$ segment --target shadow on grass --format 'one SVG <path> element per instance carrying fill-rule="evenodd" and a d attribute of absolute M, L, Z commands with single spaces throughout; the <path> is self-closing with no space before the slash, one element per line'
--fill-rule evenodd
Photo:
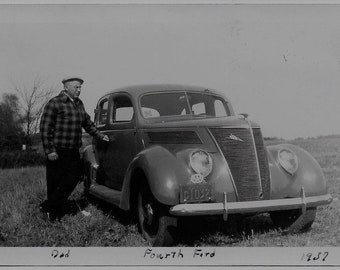
<path fill-rule="evenodd" d="M 109 217 L 114 219 L 119 223 L 124 226 L 136 224 L 137 222 L 136 218 L 132 216 L 131 212 L 127 211 L 125 211 L 111 204 L 99 199 L 89 195 L 85 197 L 81 197 L 88 203 L 86 205 L 91 204 L 97 208 L 99 210 L 103 212 L 103 214 L 109 216 Z"/>
<path fill-rule="evenodd" d="M 180 218 L 178 224 L 178 229 L 176 233 L 177 242 L 173 245 L 180 246 L 230 246 L 252 238 L 256 234 L 266 233 L 276 228 L 271 221 L 269 215 L 262 214 L 257 216 L 247 217 L 236 215 L 229 216 L 227 222 L 223 221 L 222 216 L 214 217 L 188 217 Z M 131 212 L 122 210 L 102 200 L 90 196 L 85 199 L 89 203 L 95 206 L 99 210 L 122 225 L 125 226 L 137 224 L 137 218 L 133 216 Z"/>
<path fill-rule="evenodd" d="M 180 219 L 180 229 L 178 232 L 179 245 L 188 246 L 230 246 L 241 242 L 248 239 L 252 239 L 255 234 L 262 234 L 278 228 L 273 225 L 269 216 L 264 214 L 248 217 L 237 215 L 229 216 L 227 221 L 223 221 L 222 217 L 193 217 Z"/>

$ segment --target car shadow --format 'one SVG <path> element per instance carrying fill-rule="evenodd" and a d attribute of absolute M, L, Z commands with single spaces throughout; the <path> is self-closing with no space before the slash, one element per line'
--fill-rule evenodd
<path fill-rule="evenodd" d="M 64 207 L 64 215 L 75 215 L 85 209 L 88 205 L 89 204 L 87 199 L 82 197 L 81 197 L 77 199 L 68 199 Z"/>
<path fill-rule="evenodd" d="M 87 204 L 91 204 L 94 206 L 99 210 L 103 212 L 103 214 L 115 219 L 117 222 L 124 226 L 136 224 L 137 222 L 136 218 L 128 211 L 125 211 L 113 205 L 98 198 L 89 195 L 83 198 L 89 203 Z"/>
<path fill-rule="evenodd" d="M 180 246 L 232 246 L 245 240 L 249 240 L 253 238 L 255 234 L 260 234 L 269 232 L 277 228 L 272 222 L 268 214 L 263 214 L 255 216 L 248 217 L 237 215 L 229 216 L 227 221 L 223 221 L 222 217 L 198 217 L 182 218 L 179 225 L 178 236 L 179 240 L 177 244 Z"/>
<path fill-rule="evenodd" d="M 176 246 L 190 247 L 197 246 L 233 246 L 245 240 L 250 239 L 256 234 L 266 233 L 277 228 L 272 222 L 268 214 L 262 214 L 254 216 L 248 217 L 237 215 L 232 215 L 228 217 L 228 221 L 223 221 L 222 216 L 204 217 L 183 217 L 178 220 L 178 227 L 175 234 L 177 241 L 173 244 Z M 137 225 L 137 218 L 130 212 L 123 210 L 95 197 L 90 196 L 82 198 L 87 204 L 91 204 L 104 213 L 119 223 L 124 226 L 133 225 Z"/>

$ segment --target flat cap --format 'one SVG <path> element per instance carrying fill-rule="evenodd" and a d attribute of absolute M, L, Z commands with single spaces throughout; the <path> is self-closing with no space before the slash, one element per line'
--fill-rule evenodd
<path fill-rule="evenodd" d="M 75 76 L 67 76 L 69 77 L 65 77 L 62 81 L 63 84 L 69 81 L 79 81 L 82 85 L 84 81 L 84 80 L 79 77 Z"/>

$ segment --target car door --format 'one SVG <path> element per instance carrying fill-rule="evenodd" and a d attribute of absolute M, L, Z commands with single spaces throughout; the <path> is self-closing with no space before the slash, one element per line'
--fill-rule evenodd
<path fill-rule="evenodd" d="M 108 112 L 107 127 L 105 133 L 110 137 L 110 142 L 104 144 L 98 148 L 102 149 L 99 156 L 101 168 L 105 175 L 104 184 L 109 187 L 117 190 L 121 190 L 126 171 L 130 163 L 136 154 L 137 151 L 136 146 L 136 123 L 134 109 L 130 96 L 124 93 L 118 93 L 112 95 L 110 98 Z"/>

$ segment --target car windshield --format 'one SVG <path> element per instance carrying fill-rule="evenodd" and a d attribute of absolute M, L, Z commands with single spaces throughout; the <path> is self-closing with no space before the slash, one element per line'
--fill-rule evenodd
<path fill-rule="evenodd" d="M 170 116 L 184 116 L 213 117 L 220 117 L 229 116 L 230 112 L 226 103 L 223 99 L 217 96 L 207 93 L 179 92 L 168 93 L 161 93 L 147 94 L 141 97 L 140 103 L 142 114 L 144 118 L 154 118 Z"/>

